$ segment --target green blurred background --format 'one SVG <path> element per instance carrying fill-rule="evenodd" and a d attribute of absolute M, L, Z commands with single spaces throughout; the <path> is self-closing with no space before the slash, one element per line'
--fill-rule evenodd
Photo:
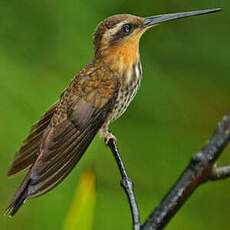
<path fill-rule="evenodd" d="M 152 210 L 157 205 L 185 167 L 193 153 L 199 151 L 215 128 L 217 123 L 230 109 L 229 95 L 230 79 L 229 57 L 230 53 L 230 17 L 228 0 L 168 0 L 160 1 L 115 0 L 89 1 L 69 0 L 65 1 L 43 0 L 38 1 L 32 0 L 0 0 L 0 141 L 0 214 L 6 208 L 20 183 L 23 175 L 11 180 L 6 177 L 7 168 L 15 153 L 31 126 L 49 106 L 56 100 L 75 74 L 89 62 L 93 55 L 92 34 L 97 24 L 106 17 L 118 13 L 128 13 L 144 16 L 149 16 L 157 14 L 220 7 L 224 8 L 224 12 L 166 23 L 147 32 L 141 40 L 140 49 L 144 75 L 141 89 L 125 115 L 111 126 L 118 139 L 119 148 L 126 163 L 128 172 L 135 185 L 135 190 L 143 222 Z M 96 203 L 93 229 L 104 230 L 131 229 L 131 218 L 128 203 L 124 193 L 119 184 L 120 176 L 111 153 L 105 147 L 104 142 L 97 137 L 77 167 L 61 185 L 44 196 L 27 202 L 13 219 L 0 215 L 0 230 L 15 229 L 19 230 L 34 229 L 32 230 L 62 229 L 65 216 L 68 211 L 80 173 L 91 164 L 95 165 L 97 182 Z M 230 180 L 206 183 L 198 189 L 170 223 L 166 229 L 173 230 L 193 229 L 200 230 L 206 229 L 213 230 L 219 229 L 229 230 L 230 222 Z M 230 149 L 228 147 L 219 161 L 219 165 L 230 163 Z"/>

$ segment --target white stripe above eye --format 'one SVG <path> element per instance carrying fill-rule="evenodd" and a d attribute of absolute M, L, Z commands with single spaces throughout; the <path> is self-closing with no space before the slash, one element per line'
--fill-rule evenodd
<path fill-rule="evenodd" d="M 129 22 L 127 21 L 123 21 L 119 23 L 115 25 L 116 26 L 112 28 L 107 31 L 106 32 L 104 36 L 104 38 L 108 38 L 117 33 L 121 28 L 121 26 Z"/>

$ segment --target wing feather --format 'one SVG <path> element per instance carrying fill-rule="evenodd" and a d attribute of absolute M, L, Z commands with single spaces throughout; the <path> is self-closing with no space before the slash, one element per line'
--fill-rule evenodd
<path fill-rule="evenodd" d="M 85 98 L 77 99 L 77 103 L 73 103 L 69 109 L 67 118 L 49 131 L 46 137 L 48 141 L 44 143 L 43 150 L 44 151 L 31 169 L 32 173 L 30 177 L 30 182 L 28 188 L 28 196 L 33 197 L 40 196 L 54 187 L 62 181 L 70 172 L 78 162 L 105 121 L 110 112 L 115 100 L 115 92 L 113 97 L 106 100 L 103 94 L 97 93 L 93 96 L 97 97 L 97 104 L 99 99 L 98 100 L 99 95 L 104 104 L 100 103 L 100 107 L 95 107 L 93 98 L 89 101 Z"/>
<path fill-rule="evenodd" d="M 64 91 L 58 104 L 53 107 L 43 116 L 39 122 L 34 125 L 29 135 L 18 152 L 10 170 L 8 175 L 13 175 L 26 169 L 32 164 L 29 171 L 5 212 L 14 215 L 25 200 L 31 197 L 37 197 L 47 192 L 52 189 L 57 185 L 66 177 L 79 161 L 86 150 L 99 130 L 108 120 L 115 103 L 118 94 L 119 82 L 117 77 L 107 73 L 104 68 L 100 68 L 96 69 L 89 65 L 88 68 L 82 70 L 79 74 L 72 82 L 69 88 Z"/>
<path fill-rule="evenodd" d="M 22 145 L 18 151 L 17 151 L 12 163 L 8 171 L 8 176 L 11 177 L 15 176 L 23 172 L 29 168 L 35 161 L 37 157 L 39 152 L 39 148 L 44 131 L 47 127 L 55 111 L 56 111 L 57 103 L 53 104 L 48 110 L 40 119 L 40 120 L 33 125 L 31 130 L 27 138 L 24 140 Z"/>

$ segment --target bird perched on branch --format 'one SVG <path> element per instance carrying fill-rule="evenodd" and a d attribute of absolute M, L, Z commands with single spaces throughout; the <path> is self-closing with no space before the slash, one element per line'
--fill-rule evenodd
<path fill-rule="evenodd" d="M 16 155 L 8 172 L 8 176 L 14 176 L 29 169 L 28 173 L 17 191 L 5 213 L 13 216 L 17 211 L 26 199 L 39 196 L 47 192 L 52 189 L 64 179 L 76 165 L 98 132 L 105 138 L 107 142 L 111 138 L 115 139 L 114 135 L 108 131 L 108 127 L 111 121 L 115 120 L 123 114 L 136 94 L 141 82 L 142 75 L 142 71 L 139 52 L 139 40 L 145 31 L 163 22 L 185 17 L 211 13 L 220 11 L 220 9 L 207 10 L 187 12 L 154 16 L 145 18 L 126 14 L 115 15 L 106 19 L 99 24 L 94 35 L 94 50 L 95 54 L 90 63 L 77 74 L 69 85 L 62 94 L 58 102 L 51 106 L 38 122 L 34 124 L 28 136 L 23 142 L 21 148 L 17 151 Z"/>

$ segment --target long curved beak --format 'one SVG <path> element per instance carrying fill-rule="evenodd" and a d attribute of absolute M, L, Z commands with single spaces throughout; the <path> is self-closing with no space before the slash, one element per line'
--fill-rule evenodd
<path fill-rule="evenodd" d="M 150 27 L 156 24 L 160 24 L 160 23 L 177 19 L 187 17 L 200 15 L 205 14 L 213 13 L 218 12 L 223 10 L 221 8 L 217 8 L 215 9 L 211 9 L 195 11 L 185 12 L 178 13 L 166 14 L 154 16 L 148 17 L 146 17 L 143 24 L 143 28 Z"/>

